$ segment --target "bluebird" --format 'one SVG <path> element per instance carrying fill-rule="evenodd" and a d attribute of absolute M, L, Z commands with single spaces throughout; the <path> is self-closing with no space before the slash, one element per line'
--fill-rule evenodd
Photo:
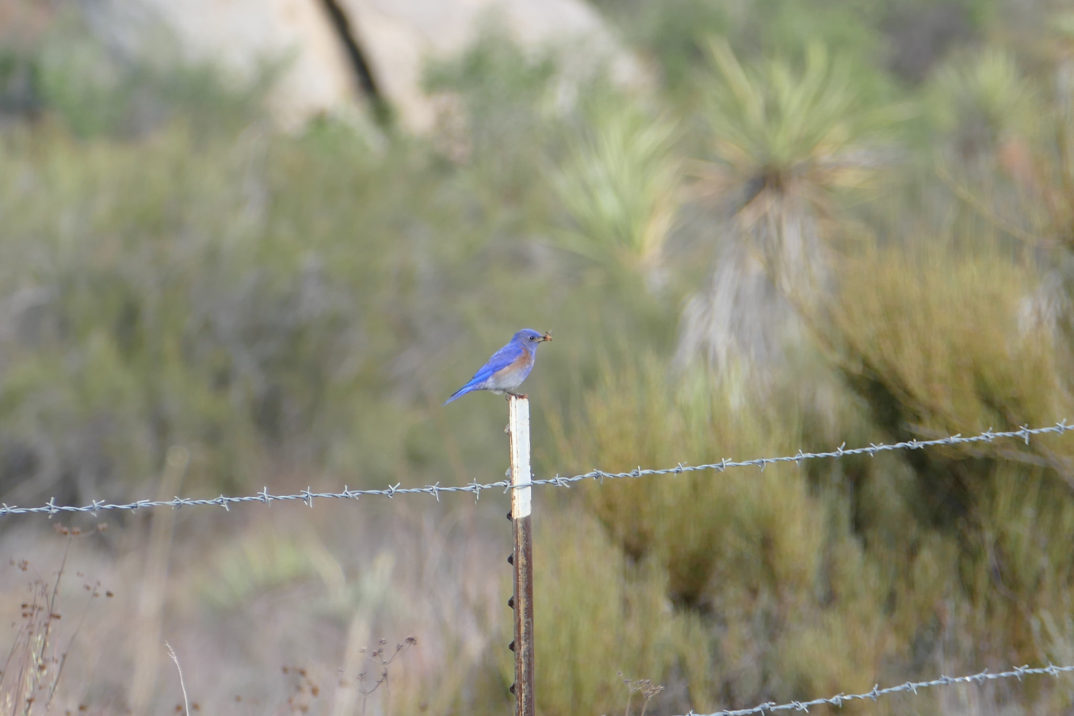
<path fill-rule="evenodd" d="M 445 405 L 470 392 L 481 390 L 487 390 L 500 394 L 525 398 L 526 396 L 510 392 L 520 386 L 530 373 L 534 365 L 537 348 L 541 342 L 550 341 L 551 337 L 547 332 L 543 334 L 531 329 L 524 329 L 517 332 L 508 343 L 494 353 L 466 384 L 447 399 Z"/>

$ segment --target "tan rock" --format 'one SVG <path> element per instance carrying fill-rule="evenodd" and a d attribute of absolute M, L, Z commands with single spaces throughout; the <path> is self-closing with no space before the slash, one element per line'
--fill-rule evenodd
<path fill-rule="evenodd" d="M 359 101 L 356 80 L 342 45 L 321 4 L 307 0 L 104 0 L 83 4 L 92 26 L 112 44 L 139 59 L 159 53 L 162 45 L 173 45 L 182 60 L 217 63 L 225 73 L 239 82 L 250 82 L 264 63 L 284 61 L 286 67 L 268 96 L 270 110 L 283 127 L 294 128 L 320 113 L 335 111 Z"/>
<path fill-rule="evenodd" d="M 510 33 L 524 51 L 555 50 L 560 62 L 563 80 L 576 82 L 606 63 L 615 81 L 628 85 L 642 84 L 642 72 L 636 59 L 625 51 L 590 5 L 580 0 L 338 0 L 350 16 L 353 29 L 377 76 L 382 95 L 396 109 L 406 127 L 421 132 L 430 129 L 437 115 L 434 103 L 421 89 L 421 74 L 426 60 L 450 58 L 463 51 L 479 38 L 480 32 L 490 21 Z"/>
<path fill-rule="evenodd" d="M 362 104 L 357 71 L 324 2 L 316 0 L 100 0 L 83 4 L 92 27 L 112 44 L 138 57 L 160 53 L 161 45 L 173 40 L 181 59 L 215 62 L 239 81 L 250 80 L 264 61 L 290 60 L 270 94 L 270 108 L 284 127 L 297 127 L 316 114 L 348 112 Z M 423 92 L 421 84 L 424 65 L 430 59 L 451 57 L 473 44 L 492 17 L 527 51 L 556 50 L 560 60 L 562 80 L 570 84 L 607 64 L 616 80 L 628 84 L 636 83 L 642 74 L 635 59 L 620 46 L 596 12 L 582 0 L 334 0 L 345 15 L 350 34 L 370 67 L 378 91 L 406 127 L 419 133 L 431 129 L 437 116 L 435 101 Z"/>

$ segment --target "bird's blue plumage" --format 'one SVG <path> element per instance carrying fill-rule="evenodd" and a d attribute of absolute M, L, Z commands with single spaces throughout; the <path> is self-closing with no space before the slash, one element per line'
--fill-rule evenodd
<path fill-rule="evenodd" d="M 531 329 L 523 329 L 515 334 L 509 342 L 494 353 L 466 384 L 447 399 L 445 405 L 470 392 L 481 390 L 511 394 L 511 390 L 517 388 L 528 376 L 534 364 L 537 347 L 540 343 L 552 339 L 547 333 L 543 334 Z"/>

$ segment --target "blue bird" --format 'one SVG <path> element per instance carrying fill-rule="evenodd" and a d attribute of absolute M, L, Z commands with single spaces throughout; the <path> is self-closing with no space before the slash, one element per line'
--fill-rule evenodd
<path fill-rule="evenodd" d="M 550 341 L 552 337 L 547 332 L 543 334 L 531 329 L 524 329 L 517 332 L 507 344 L 494 353 L 466 384 L 447 399 L 444 406 L 467 393 L 480 390 L 487 390 L 495 393 L 524 398 L 527 396 L 510 392 L 520 386 L 530 373 L 534 365 L 537 348 L 541 342 Z"/>

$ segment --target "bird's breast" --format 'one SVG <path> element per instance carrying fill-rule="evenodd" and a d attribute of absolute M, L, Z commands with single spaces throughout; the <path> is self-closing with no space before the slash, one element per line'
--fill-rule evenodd
<path fill-rule="evenodd" d="M 534 360 L 534 355 L 524 349 L 517 358 L 493 375 L 493 385 L 498 388 L 515 388 L 525 380 L 533 366 Z"/>

